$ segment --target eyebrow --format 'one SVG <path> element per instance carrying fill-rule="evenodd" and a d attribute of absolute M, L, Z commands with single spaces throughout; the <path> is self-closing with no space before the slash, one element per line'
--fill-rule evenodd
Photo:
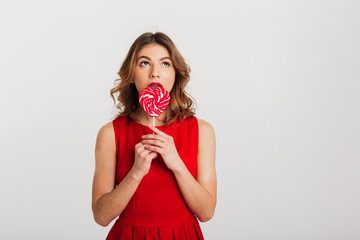
<path fill-rule="evenodd" d="M 150 60 L 152 59 L 146 56 L 140 56 L 137 60 L 137 62 L 140 58 L 144 58 Z M 163 57 L 159 60 L 161 61 L 165 59 L 167 59 L 171 60 L 171 58 L 169 57 Z"/>

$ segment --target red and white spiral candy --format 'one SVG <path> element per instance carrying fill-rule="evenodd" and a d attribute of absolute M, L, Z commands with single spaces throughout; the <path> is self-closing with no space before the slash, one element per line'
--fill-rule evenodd
<path fill-rule="evenodd" d="M 158 117 L 165 109 L 168 105 L 170 101 L 170 96 L 169 94 L 164 88 L 160 87 L 153 88 L 151 87 L 147 87 L 142 90 L 139 97 L 139 101 L 144 110 L 148 113 L 149 116 L 154 117 Z"/>

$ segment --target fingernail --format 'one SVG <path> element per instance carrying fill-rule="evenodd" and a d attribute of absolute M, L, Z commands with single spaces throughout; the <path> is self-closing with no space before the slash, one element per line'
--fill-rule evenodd
<path fill-rule="evenodd" d="M 142 138 L 145 138 L 145 135 L 143 135 Z"/>

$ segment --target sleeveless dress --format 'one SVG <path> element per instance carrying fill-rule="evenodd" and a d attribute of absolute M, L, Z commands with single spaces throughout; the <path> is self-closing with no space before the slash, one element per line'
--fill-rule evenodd
<path fill-rule="evenodd" d="M 144 176 L 134 194 L 126 207 L 114 223 L 107 236 L 106 240 L 127 240 L 131 239 L 136 240 L 148 240 L 152 239 L 167 240 L 199 240 L 203 240 L 204 238 L 197 218 L 188 207 L 182 195 L 173 172 L 167 168 L 160 154 L 158 154 L 156 158 L 152 160 L 151 166 L 148 174 Z M 142 140 L 142 135 L 154 133 L 150 128 L 137 122 L 129 116 L 122 116 L 112 120 L 114 128 L 116 143 L 116 153 L 117 159 L 116 176 L 116 180 L 115 184 L 118 185 L 131 169 L 135 159 L 135 145 Z M 172 124 L 160 126 L 157 126 L 158 129 L 173 137 L 176 148 L 180 157 L 191 174 L 196 179 L 197 156 L 198 140 L 198 125 L 197 118 L 194 116 L 181 121 L 177 118 Z"/>

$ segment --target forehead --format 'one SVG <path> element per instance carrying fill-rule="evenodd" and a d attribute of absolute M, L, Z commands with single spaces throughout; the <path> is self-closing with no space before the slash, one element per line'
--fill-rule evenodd
<path fill-rule="evenodd" d="M 168 50 L 163 46 L 159 44 L 148 44 L 144 46 L 143 46 L 139 52 L 137 58 L 141 56 L 147 56 L 151 58 L 151 59 L 155 58 L 170 57 L 169 54 Z"/>

